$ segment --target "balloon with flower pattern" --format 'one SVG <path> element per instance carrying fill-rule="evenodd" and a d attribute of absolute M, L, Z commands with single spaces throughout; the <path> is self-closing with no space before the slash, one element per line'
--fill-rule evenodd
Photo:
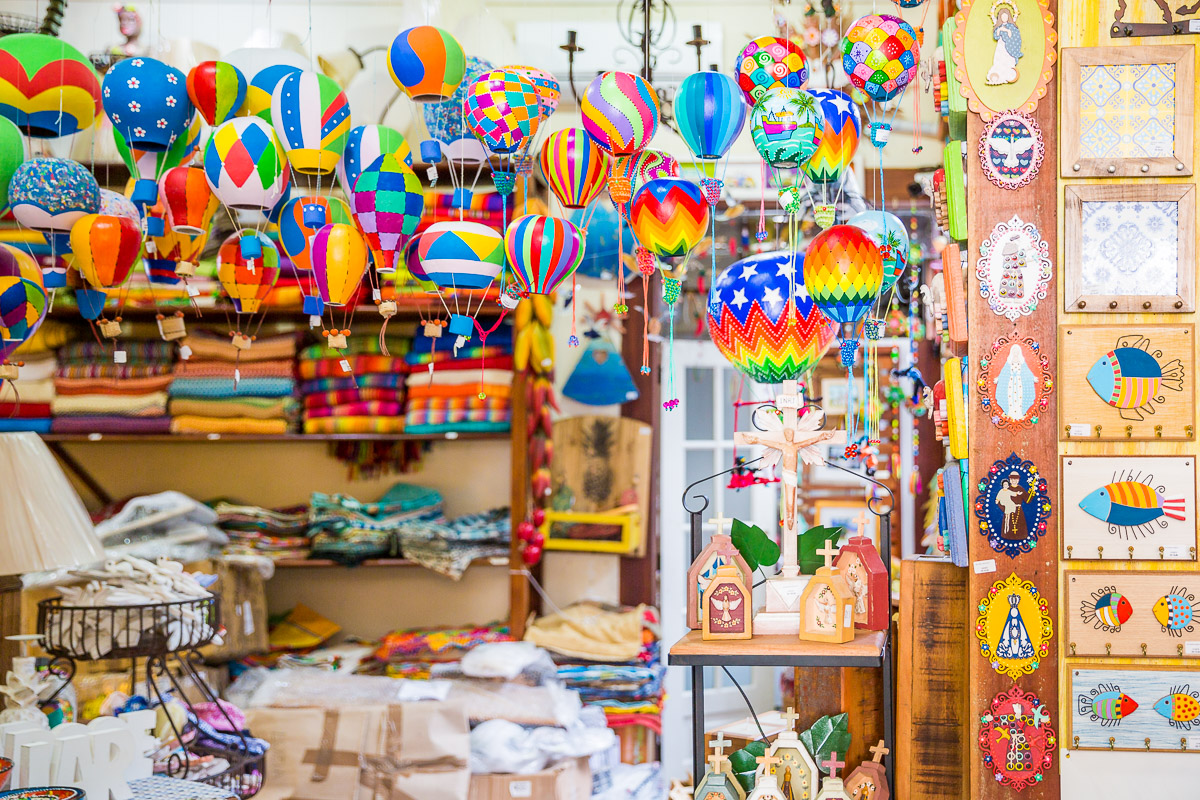
<path fill-rule="evenodd" d="M 879 248 L 870 236 L 858 227 L 844 224 L 832 226 L 815 237 L 809 244 L 803 260 L 803 280 L 814 301 L 827 317 L 841 323 L 854 323 L 867 314 L 880 293 L 883 279 L 883 264 Z"/>
<path fill-rule="evenodd" d="M 585 244 L 582 233 L 571 223 L 554 217 L 539 215 L 526 215 L 512 222 L 505 233 L 505 247 L 510 268 L 522 294 L 550 294 L 575 272 L 583 257 Z"/>

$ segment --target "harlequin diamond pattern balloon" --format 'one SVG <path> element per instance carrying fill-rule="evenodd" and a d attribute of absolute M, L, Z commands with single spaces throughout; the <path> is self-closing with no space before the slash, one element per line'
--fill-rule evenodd
<path fill-rule="evenodd" d="M 730 265 L 715 280 L 709 295 L 708 324 L 710 336 L 721 352 L 731 363 L 753 380 L 766 384 L 797 379 L 820 360 L 836 337 L 838 326 L 821 312 L 807 292 L 801 276 L 803 255 L 784 251 L 754 255 Z"/>
<path fill-rule="evenodd" d="M 402 250 L 405 238 L 414 233 L 422 215 L 424 207 L 423 188 L 419 178 L 391 154 L 382 156 L 359 176 L 352 199 L 354 218 L 375 257 L 376 271 L 389 272 L 396 270 L 397 251 Z"/>
<path fill-rule="evenodd" d="M 603 188 L 608 169 L 608 157 L 581 128 L 569 128 L 551 133 L 542 148 L 540 158 L 541 169 L 546 181 L 562 206 L 569 209 L 584 208 L 599 195 Z"/>
<path fill-rule="evenodd" d="M 718 159 L 726 154 L 744 127 L 748 109 L 737 83 L 728 76 L 718 72 L 707 71 L 690 74 L 682 81 L 674 103 L 676 119 L 680 132 L 692 153 L 699 159 Z"/>
<path fill-rule="evenodd" d="M 843 68 L 853 85 L 862 90 L 876 102 L 884 102 L 900 94 L 916 77 L 919 59 L 919 47 L 916 33 L 910 25 L 901 18 L 884 14 L 871 14 L 861 18 L 853 24 L 842 40 Z"/>
<path fill-rule="evenodd" d="M 766 163 L 776 167 L 791 168 L 806 163 L 817 150 L 824 125 L 820 107 L 815 98 L 805 90 L 782 87 L 769 90 L 754 107 L 751 113 L 751 134 L 755 147 Z"/>
<path fill-rule="evenodd" d="M 465 221 L 436 223 L 423 232 L 419 239 L 418 252 L 422 267 L 430 280 L 442 288 L 453 289 L 486 289 L 501 271 L 505 260 L 504 240 L 500 233 L 480 223 Z"/>
<path fill-rule="evenodd" d="M 854 159 L 862 126 L 858 107 L 846 93 L 836 90 L 820 88 L 808 90 L 819 101 L 824 124 L 817 150 L 803 166 L 804 174 L 815 183 L 830 183 L 838 181 Z"/>
<path fill-rule="evenodd" d="M 871 237 L 859 228 L 849 225 L 834 225 L 817 236 L 809 243 L 803 262 L 804 283 L 817 306 L 830 318 L 840 323 L 856 322 L 866 314 L 879 294 L 883 277 L 883 265 L 879 249 Z"/>
<path fill-rule="evenodd" d="M 51 138 L 68 135 L 90 127 L 102 110 L 99 79 L 89 61 L 79 50 L 59 38 L 41 34 L 14 34 L 0 38 L 0 114 L 13 122 L 27 135 L 37 138 Z"/>
<path fill-rule="evenodd" d="M 738 84 L 750 105 L 754 105 L 770 89 L 782 87 L 797 89 L 803 88 L 808 79 L 808 67 L 806 58 L 798 45 L 786 39 L 768 36 L 755 39 L 744 48 L 738 62 Z"/>
<path fill-rule="evenodd" d="M 267 211 L 273 207 L 288 189 L 290 182 L 290 170 L 283 148 L 270 125 L 257 117 L 238 117 L 224 123 L 215 130 L 206 147 L 203 161 L 206 176 L 214 192 L 223 203 L 234 209 Z"/>
<path fill-rule="evenodd" d="M 706 234 L 709 224 L 709 207 L 700 188 L 688 180 L 667 177 L 655 179 L 643 185 L 632 200 L 629 218 L 631 226 L 640 244 L 661 259 L 677 258 L 687 255 Z"/>
<path fill-rule="evenodd" d="M 902 221 L 892 213 L 868 209 L 847 220 L 847 224 L 860 228 L 870 236 L 879 248 L 883 266 L 883 278 L 880 291 L 885 292 L 892 287 L 907 266 L 910 246 L 910 238 Z"/>
<path fill-rule="evenodd" d="M 581 232 L 568 221 L 541 215 L 527 215 L 511 222 L 505 234 L 506 251 L 510 267 L 522 294 L 550 294 L 575 271 L 582 259 L 585 245 Z"/>
<path fill-rule="evenodd" d="M 605 152 L 615 156 L 630 156 L 646 147 L 657 130 L 659 119 L 659 101 L 654 89 L 642 78 L 631 73 L 611 71 L 597 76 L 587 86 L 580 104 L 584 129 Z"/>
<path fill-rule="evenodd" d="M 529 79 L 510 69 L 498 69 L 481 76 L 472 83 L 467 95 L 464 123 L 483 144 L 495 153 L 510 153 L 519 150 L 536 133 L 540 120 L 540 109 L 536 87 Z"/>
<path fill-rule="evenodd" d="M 279 256 L 276 247 L 265 234 L 249 229 L 243 229 L 232 234 L 222 243 L 217 254 L 218 278 L 232 302 L 236 313 L 247 314 L 256 312 L 277 281 L 279 274 Z M 261 257 L 248 261 L 243 254 L 241 240 L 244 236 L 252 236 L 257 238 L 261 247 Z"/>

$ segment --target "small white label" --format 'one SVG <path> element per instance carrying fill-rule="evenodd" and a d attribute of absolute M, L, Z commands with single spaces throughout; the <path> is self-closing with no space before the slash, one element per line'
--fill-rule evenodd
<path fill-rule="evenodd" d="M 243 633 L 247 636 L 253 635 L 256 629 L 254 621 L 254 617 L 251 603 L 247 600 L 242 603 Z"/>
<path fill-rule="evenodd" d="M 322 326 L 322 317 L 319 315 L 309 315 L 309 323 L 310 327 L 315 328 Z"/>
<path fill-rule="evenodd" d="M 192 351 L 190 347 L 186 345 L 182 345 L 179 349 L 179 354 L 182 360 L 188 360 L 192 354 Z"/>
<path fill-rule="evenodd" d="M 844 619 L 843 626 L 847 628 L 852 628 L 854 623 L 853 616 L 853 604 L 851 604 L 846 606 L 844 614 Z"/>
<path fill-rule="evenodd" d="M 1200 656 L 1200 641 L 1187 641 L 1183 643 L 1183 652 L 1185 656 Z"/>
<path fill-rule="evenodd" d="M 339 360 L 339 366 L 344 373 L 350 373 L 351 369 L 350 363 L 345 359 Z"/>
<path fill-rule="evenodd" d="M 459 433 L 456 431 L 449 431 L 445 433 L 445 438 L 448 440 L 455 440 L 459 438 Z"/>
<path fill-rule="evenodd" d="M 102 440 L 103 436 L 102 434 L 93 432 L 94 433 L 89 433 L 87 437 L 89 441 L 95 442 Z"/>
<path fill-rule="evenodd" d="M 1189 554 L 1185 550 L 1182 546 L 1165 546 L 1163 549 L 1163 559 L 1182 559 L 1187 558 Z"/>
<path fill-rule="evenodd" d="M 1200 747 L 1200 736 L 1188 736 L 1187 739 L 1187 748 L 1190 750 L 1195 750 Z"/>
<path fill-rule="evenodd" d="M 532 798 L 532 782 L 527 780 L 521 781 L 510 781 L 509 786 L 509 796 L 512 798 Z"/>
<path fill-rule="evenodd" d="M 988 559 L 986 560 L 975 561 L 973 564 L 973 569 L 975 574 L 995 573 L 997 568 L 995 559 Z"/>
<path fill-rule="evenodd" d="M 1082 423 L 1073 423 L 1068 425 L 1068 433 L 1069 437 L 1085 437 L 1089 436 L 1091 432 L 1091 428 L 1089 425 Z"/>
<path fill-rule="evenodd" d="M 113 355 L 114 363 L 123 364 L 127 362 L 127 352 L 122 350 L 116 350 Z"/>
<path fill-rule="evenodd" d="M 198 288 L 194 285 L 188 284 L 186 288 L 187 293 L 189 297 L 195 297 L 199 296 L 200 292 Z"/>
<path fill-rule="evenodd" d="M 372 288 L 372 297 L 375 302 L 379 302 L 381 299 L 381 291 L 377 288 Z"/>
<path fill-rule="evenodd" d="M 234 373 L 234 377 L 235 385 L 240 381 L 241 377 L 240 373 L 240 369 L 235 368 Z"/>
<path fill-rule="evenodd" d="M 799 408 L 799 397 L 795 395 L 781 395 L 776 398 L 776 406 L 779 408 Z"/>
<path fill-rule="evenodd" d="M 773 588 L 777 594 L 784 602 L 789 609 L 793 608 L 802 594 L 807 584 L 800 585 L 793 583 Z"/>
<path fill-rule="evenodd" d="M 1188 21 L 1189 29 L 1189 33 L 1200 33 L 1200 19 L 1194 19 Z"/>

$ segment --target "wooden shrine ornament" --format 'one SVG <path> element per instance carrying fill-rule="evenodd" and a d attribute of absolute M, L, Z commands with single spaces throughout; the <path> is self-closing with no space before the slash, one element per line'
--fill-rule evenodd
<path fill-rule="evenodd" d="M 1067 591 L 1067 640 L 1071 655 L 1109 657 L 1149 657 L 1194 658 L 1200 655 L 1200 601 L 1198 597 L 1200 577 L 1193 573 L 1157 571 L 1120 572 L 1108 571 L 1067 571 L 1065 575 Z"/>
<path fill-rule="evenodd" d="M 1023 581 L 1014 573 L 1007 578 L 996 582 L 979 602 L 975 633 L 982 654 L 996 671 L 1014 680 L 1037 669 L 1041 660 L 1047 657 L 1053 638 L 1053 626 L 1047 599 L 1041 596 L 1032 581 Z"/>
<path fill-rule="evenodd" d="M 703 596 L 702 638 L 706 640 L 725 639 L 752 639 L 752 596 L 737 567 L 731 564 L 719 567 Z"/>
<path fill-rule="evenodd" d="M 733 565 L 737 567 L 744 583 L 748 586 L 752 584 L 752 573 L 748 565 L 732 543 L 730 535 L 724 532 L 726 523 L 733 521 L 721 515 L 708 521 L 716 526 L 716 531 L 689 569 L 687 579 L 687 627 L 694 630 L 701 629 L 702 610 L 701 601 L 706 590 L 715 576 L 719 567 Z"/>
<path fill-rule="evenodd" d="M 982 751 L 984 763 L 992 773 L 997 783 L 1019 791 L 1042 781 L 1044 774 L 1054 763 L 1053 753 L 1057 747 L 1057 735 L 1050 723 L 1052 710 L 1040 701 L 1036 695 L 1024 692 L 1020 687 L 1014 686 L 1009 690 L 1000 692 L 992 701 L 987 712 L 982 715 L 978 743 Z"/>
<path fill-rule="evenodd" d="M 747 800 L 789 800 L 789 797 L 782 792 L 778 783 L 775 771 L 775 766 L 780 760 L 768 753 L 755 759 L 758 765 L 755 786 L 752 792 L 747 796 Z"/>
<path fill-rule="evenodd" d="M 980 370 L 976 385 L 981 405 L 993 424 L 1002 429 L 1019 430 L 1032 428 L 1049 406 L 1054 385 L 1050 359 L 1042 353 L 1041 343 L 1014 330 L 993 342 L 990 353 L 980 359 Z"/>
<path fill-rule="evenodd" d="M 885 742 L 882 738 L 877 744 L 868 748 L 873 757 L 871 761 L 865 761 L 851 773 L 844 783 L 847 795 L 853 800 L 890 800 L 890 791 L 888 786 L 885 766 L 882 763 L 882 758 L 890 753 L 890 749 L 885 746 Z"/>
<path fill-rule="evenodd" d="M 817 796 L 816 800 L 850 800 L 849 796 L 846 791 L 843 779 L 837 776 L 837 771 L 846 765 L 845 762 L 839 761 L 837 751 L 832 751 L 828 760 L 822 762 L 822 766 L 829 770 L 829 775 L 822 782 L 821 791 Z"/>
<path fill-rule="evenodd" d="M 1010 220 L 996 224 L 988 238 L 980 243 L 976 272 L 980 292 L 993 312 L 1015 323 L 1020 317 L 1030 315 L 1047 295 L 1049 282 L 1053 275 L 1048 243 L 1042 238 L 1036 226 L 1014 215 Z"/>
<path fill-rule="evenodd" d="M 775 738 L 767 752 L 779 760 L 772 768 L 776 777 L 776 782 L 785 796 L 800 800 L 812 800 L 816 794 L 819 775 L 816 763 L 796 733 L 795 725 L 800 716 L 789 706 L 782 716 L 788 727 Z"/>
<path fill-rule="evenodd" d="M 836 643 L 850 642 L 854 637 L 854 595 L 848 586 L 841 571 L 831 563 L 837 552 L 832 546 L 831 540 L 826 540 L 824 547 L 817 550 L 817 554 L 824 557 L 825 563 L 810 580 L 800 598 L 801 626 L 798 637 L 802 640 Z"/>
<path fill-rule="evenodd" d="M 854 596 L 854 627 L 869 630 L 887 630 L 890 624 L 891 605 L 889 594 L 888 572 L 872 540 L 864 534 L 867 519 L 865 510 L 856 519 L 858 534 L 841 545 L 835 564 Z"/>
<path fill-rule="evenodd" d="M 1044 0 L 962 0 L 953 35 L 954 74 L 960 84 L 959 91 L 967 100 L 968 108 L 987 122 L 999 113 L 1013 110 L 1032 115 L 1054 77 L 1057 35 L 1054 26 L 1054 16 Z"/>
<path fill-rule="evenodd" d="M 731 743 L 721 735 L 710 743 L 714 753 L 707 759 L 708 765 L 705 773 L 697 783 L 693 795 L 696 800 L 746 800 L 746 793 L 733 772 L 728 758 L 724 756 L 724 751 Z"/>
<path fill-rule="evenodd" d="M 994 462 L 985 478 L 979 482 L 974 514 L 978 521 L 980 535 L 986 536 L 992 549 L 1013 558 L 1036 547 L 1040 538 L 1046 534 L 1051 510 L 1047 482 L 1033 462 L 1022 459 L 1013 452 L 1008 458 Z"/>

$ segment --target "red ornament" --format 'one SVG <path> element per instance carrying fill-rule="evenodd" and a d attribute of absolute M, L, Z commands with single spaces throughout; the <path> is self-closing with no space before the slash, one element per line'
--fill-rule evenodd
<path fill-rule="evenodd" d="M 545 510 L 541 508 L 535 508 L 532 512 L 532 521 L 534 526 L 541 527 L 545 521 Z"/>
<path fill-rule="evenodd" d="M 517 529 L 518 538 L 524 542 L 529 542 L 537 531 L 535 527 L 530 521 L 523 521 L 518 524 Z"/>
<path fill-rule="evenodd" d="M 522 559 L 527 566 L 535 566 L 540 560 L 543 550 L 542 546 L 530 544 L 523 549 L 522 554 Z"/>

